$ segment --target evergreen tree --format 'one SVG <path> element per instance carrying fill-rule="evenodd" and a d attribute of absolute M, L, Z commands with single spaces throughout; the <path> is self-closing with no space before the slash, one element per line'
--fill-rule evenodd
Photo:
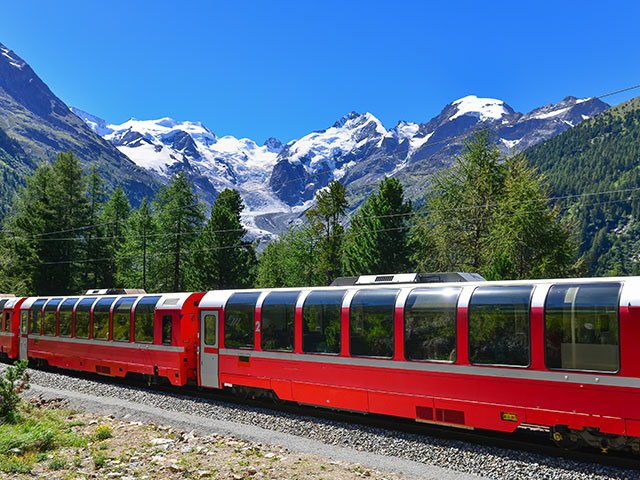
<path fill-rule="evenodd" d="M 24 282 L 25 288 L 29 293 L 58 295 L 76 293 L 82 286 L 83 247 L 81 242 L 86 231 L 87 219 L 87 205 L 85 181 L 79 161 L 71 152 L 63 152 L 57 156 L 52 166 L 43 163 L 31 177 L 27 179 L 27 186 L 18 193 L 13 213 L 6 226 L 13 234 L 11 246 L 13 261 L 23 270 L 25 277 Z"/>
<path fill-rule="evenodd" d="M 561 222 L 558 213 L 549 207 L 545 199 L 548 195 L 543 178 L 527 165 L 526 160 L 520 156 L 504 158 L 486 130 L 466 141 L 463 151 L 451 168 L 436 174 L 427 206 L 427 218 L 419 223 L 412 233 L 412 241 L 415 251 L 413 259 L 419 270 L 444 271 L 467 271 L 479 273 L 490 279 L 509 279 L 566 275 L 571 271 L 575 254 L 575 247 L 568 229 Z"/>
<path fill-rule="evenodd" d="M 465 140 L 461 155 L 456 157 L 453 167 L 434 174 L 433 183 L 428 202 L 429 221 L 426 228 L 419 229 L 417 235 L 430 239 L 434 248 L 430 252 L 420 251 L 421 259 L 416 259 L 419 267 L 423 271 L 425 259 L 429 253 L 436 256 L 432 263 L 439 271 L 465 271 L 478 272 L 488 261 L 486 255 L 492 216 L 496 216 L 498 199 L 504 187 L 505 171 L 502 165 L 502 154 L 491 138 L 488 130 L 477 132 L 471 139 Z M 435 225 L 433 233 L 429 231 L 428 225 Z M 426 242 L 418 239 L 416 243 Z"/>
<path fill-rule="evenodd" d="M 200 231 L 204 220 L 204 209 L 193 189 L 193 185 L 187 178 L 185 172 L 179 172 L 170 179 L 169 183 L 160 189 L 154 201 L 154 208 L 158 218 L 158 241 L 154 243 L 154 253 L 152 269 L 154 290 L 165 291 L 182 291 L 185 287 L 185 269 L 183 265 L 195 239 Z"/>
<path fill-rule="evenodd" d="M 350 275 L 356 275 L 405 272 L 410 266 L 410 258 L 411 250 L 408 240 L 409 224 L 413 210 L 411 202 L 405 201 L 402 184 L 396 178 L 386 178 L 379 185 L 379 190 L 377 194 L 372 194 L 353 217 L 345 241 L 343 257 L 344 272 Z"/>
<path fill-rule="evenodd" d="M 241 224 L 241 213 L 244 208 L 242 199 L 238 191 L 234 189 L 226 189 L 217 196 L 211 211 L 211 216 L 193 246 L 191 267 L 188 273 L 190 289 L 199 290 L 250 287 L 253 283 L 256 260 L 255 253 L 255 248 L 252 243 L 243 240 L 247 230 Z"/>
<path fill-rule="evenodd" d="M 127 197 L 120 185 L 118 185 L 105 204 L 103 210 L 102 219 L 105 244 L 108 261 L 102 263 L 102 272 L 103 286 L 106 288 L 119 286 L 123 287 L 127 285 L 117 285 L 116 278 L 116 257 L 124 244 L 127 233 L 127 221 L 130 215 L 131 207 Z"/>
<path fill-rule="evenodd" d="M 87 232 L 86 231 L 88 207 L 86 195 L 86 180 L 79 159 L 70 151 L 59 153 L 51 168 L 54 181 L 52 191 L 52 204 L 57 216 L 55 229 L 61 232 L 54 237 L 62 238 L 58 241 L 52 241 L 49 246 L 55 253 L 60 262 L 51 266 L 55 276 L 54 282 L 47 290 L 67 294 L 75 293 L 82 289 L 82 273 L 84 266 L 81 259 L 83 252 L 83 247 L 79 240 L 71 239 Z"/>
<path fill-rule="evenodd" d="M 157 230 L 156 220 L 151 209 L 148 199 L 144 197 L 138 209 L 133 212 L 127 223 L 127 235 L 116 255 L 116 284 L 131 288 L 141 288 L 148 291 L 148 279 L 150 253 L 157 238 L 156 234 Z"/>
<path fill-rule="evenodd" d="M 106 258 L 107 252 L 104 240 L 104 227 L 100 224 L 102 217 L 103 208 L 106 200 L 106 195 L 103 178 L 97 173 L 96 165 L 93 165 L 87 181 L 87 200 L 88 204 L 87 221 L 87 225 L 95 225 L 95 227 L 87 230 L 86 235 L 86 244 L 85 249 L 87 259 L 95 259 Z M 104 285 L 102 272 L 104 264 L 97 262 L 87 261 L 84 266 L 84 276 L 83 283 L 86 288 L 92 287 L 96 288 L 100 285 Z"/>
<path fill-rule="evenodd" d="M 15 270 L 19 268 L 23 273 L 26 286 L 26 293 L 31 294 L 44 293 L 53 282 L 52 271 L 45 263 L 59 260 L 53 252 L 49 250 L 49 238 L 45 238 L 44 234 L 55 230 L 57 226 L 55 212 L 52 201 L 53 178 L 51 165 L 43 163 L 37 169 L 32 176 L 26 179 L 26 186 L 19 191 L 14 205 L 13 212 L 7 223 L 8 235 L 4 235 L 5 247 L 11 251 L 10 255 L 12 260 L 7 263 L 6 270 Z"/>
<path fill-rule="evenodd" d="M 341 257 L 344 232 L 344 228 L 341 223 L 347 209 L 346 192 L 345 187 L 338 181 L 334 180 L 329 183 L 328 187 L 317 192 L 315 197 L 316 203 L 315 207 L 307 211 L 306 215 L 315 235 L 320 237 L 319 242 L 319 269 L 325 272 L 327 285 L 330 285 L 334 278 L 341 275 Z"/>

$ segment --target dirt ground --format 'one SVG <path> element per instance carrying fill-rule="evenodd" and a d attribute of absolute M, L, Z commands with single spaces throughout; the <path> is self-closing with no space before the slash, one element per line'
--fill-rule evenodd
<path fill-rule="evenodd" d="M 72 479 L 98 478 L 128 480 L 139 479 L 228 479 L 232 480 L 253 479 L 322 479 L 327 480 L 368 478 L 396 480 L 404 477 L 394 474 L 388 474 L 365 468 L 360 465 L 334 461 L 313 455 L 291 453 L 284 448 L 256 444 L 220 435 L 198 436 L 192 432 L 177 431 L 167 426 L 120 421 L 112 417 L 70 412 L 68 421 L 75 433 L 88 439 L 86 447 L 63 448 L 49 452 L 34 465 L 31 474 L 0 474 L 0 478 L 27 478 Z"/>

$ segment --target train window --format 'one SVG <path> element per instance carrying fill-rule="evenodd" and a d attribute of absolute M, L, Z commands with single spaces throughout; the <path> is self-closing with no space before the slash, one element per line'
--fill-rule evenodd
<path fill-rule="evenodd" d="M 44 304 L 47 300 L 45 299 L 35 300 L 30 309 L 30 333 L 38 335 L 41 333 L 41 328 L 42 308 Z"/>
<path fill-rule="evenodd" d="M 405 349 L 405 357 L 410 360 L 431 360 L 456 362 L 456 325 L 457 303 L 461 288 L 434 288 L 432 289 L 415 289 L 409 295 L 406 302 L 404 311 Z"/>
<path fill-rule="evenodd" d="M 99 299 L 94 308 L 93 315 L 93 339 L 104 340 L 108 340 L 109 334 L 109 322 L 110 310 L 114 300 L 114 296 L 109 298 L 103 298 Z"/>
<path fill-rule="evenodd" d="M 212 346 L 216 346 L 216 326 L 217 316 L 213 314 L 205 314 L 204 319 L 204 341 L 206 345 Z"/>
<path fill-rule="evenodd" d="M 140 343 L 152 343 L 154 340 L 154 314 L 156 305 L 161 297 L 159 296 L 148 296 L 141 299 L 136 306 L 134 314 L 134 341 Z"/>
<path fill-rule="evenodd" d="M 131 336 L 131 309 L 137 297 L 126 297 L 119 299 L 114 308 L 113 317 L 113 328 L 112 336 L 114 341 L 129 341 Z"/>
<path fill-rule="evenodd" d="M 72 322 L 73 308 L 78 299 L 79 298 L 69 298 L 64 301 L 60 307 L 59 314 L 59 319 L 58 332 L 59 336 L 70 337 L 72 333 Z"/>
<path fill-rule="evenodd" d="M 399 290 L 363 290 L 357 292 L 353 298 L 349 311 L 349 328 L 350 354 L 354 356 L 362 356 L 392 358 L 394 353 L 394 322 L 395 300 Z"/>
<path fill-rule="evenodd" d="M 500 286 L 496 287 L 480 287 L 475 290 L 471 298 L 468 312 L 469 352 L 470 363 L 481 364 L 527 366 L 530 362 L 530 299 L 533 290 L 532 286 Z"/>
<path fill-rule="evenodd" d="M 309 294 L 305 300 L 302 313 L 302 348 L 304 353 L 322 353 L 339 354 L 341 349 L 341 309 L 345 291 L 314 291 Z"/>
<path fill-rule="evenodd" d="M 11 314 L 10 312 L 6 312 L 5 315 L 5 320 L 4 325 L 5 331 L 12 331 L 11 326 Z"/>
<path fill-rule="evenodd" d="M 75 338 L 89 338 L 90 328 L 90 315 L 91 307 L 97 298 L 83 298 L 76 307 L 75 318 Z"/>
<path fill-rule="evenodd" d="M 57 315 L 57 310 L 58 306 L 62 300 L 61 298 L 57 298 L 49 301 L 46 305 L 44 309 L 43 324 L 43 335 L 56 335 L 56 329 L 57 323 L 56 319 Z"/>
<path fill-rule="evenodd" d="M 253 348 L 255 339 L 254 334 L 255 306 L 260 293 L 236 293 L 231 296 L 226 305 L 224 313 L 224 341 L 225 347 L 246 348 Z"/>
<path fill-rule="evenodd" d="M 545 304 L 545 355 L 547 368 L 554 369 L 614 372 L 619 371 L 619 336 L 618 313 L 620 283 L 606 283 L 604 284 L 581 284 L 555 285 L 550 288 Z"/>
<path fill-rule="evenodd" d="M 22 335 L 27 333 L 27 328 L 29 313 L 26 311 L 22 311 L 21 314 L 21 331 Z"/>
<path fill-rule="evenodd" d="M 300 292 L 272 292 L 266 298 L 261 309 L 261 346 L 263 350 L 293 351 L 294 347 L 294 330 L 296 302 Z"/>
<path fill-rule="evenodd" d="M 162 315 L 162 343 L 166 345 L 172 345 L 172 322 L 173 318 L 172 315 Z"/>

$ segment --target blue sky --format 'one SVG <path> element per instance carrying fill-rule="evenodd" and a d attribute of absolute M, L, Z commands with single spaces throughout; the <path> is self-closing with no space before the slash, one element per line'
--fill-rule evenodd
<path fill-rule="evenodd" d="M 218 135 L 249 137 L 261 143 L 271 135 L 285 142 L 329 125 L 351 110 L 372 112 L 390 129 L 400 120 L 425 122 L 439 113 L 445 104 L 470 94 L 502 99 L 522 113 L 570 95 L 581 97 L 598 95 L 640 83 L 639 39 L 640 2 L 623 1 L 451 2 L 407 1 L 403 2 L 349 1 L 171 1 L 113 0 L 109 2 L 23 0 L 4 3 L 0 9 L 0 42 L 19 53 L 63 101 L 117 124 L 130 118 L 149 119 L 167 116 L 180 120 L 201 121 Z M 613 105 L 640 94 L 640 90 L 604 99 Z"/>

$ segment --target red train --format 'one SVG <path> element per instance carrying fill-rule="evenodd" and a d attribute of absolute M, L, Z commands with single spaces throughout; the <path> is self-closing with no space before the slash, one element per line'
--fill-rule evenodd
<path fill-rule="evenodd" d="M 342 279 L 331 287 L 214 291 L 202 293 L 95 295 L 4 299 L 1 342 L 3 354 L 11 358 L 26 358 L 54 366 L 114 376 L 143 373 L 149 379 L 165 378 L 176 386 L 192 382 L 205 388 L 230 388 L 255 394 L 276 395 L 279 399 L 332 408 L 405 417 L 419 421 L 459 427 L 511 431 L 522 425 L 548 428 L 554 441 L 565 447 L 587 445 L 640 452 L 640 376 L 636 342 L 640 335 L 640 277 L 489 282 L 471 274 L 402 274 Z"/>

